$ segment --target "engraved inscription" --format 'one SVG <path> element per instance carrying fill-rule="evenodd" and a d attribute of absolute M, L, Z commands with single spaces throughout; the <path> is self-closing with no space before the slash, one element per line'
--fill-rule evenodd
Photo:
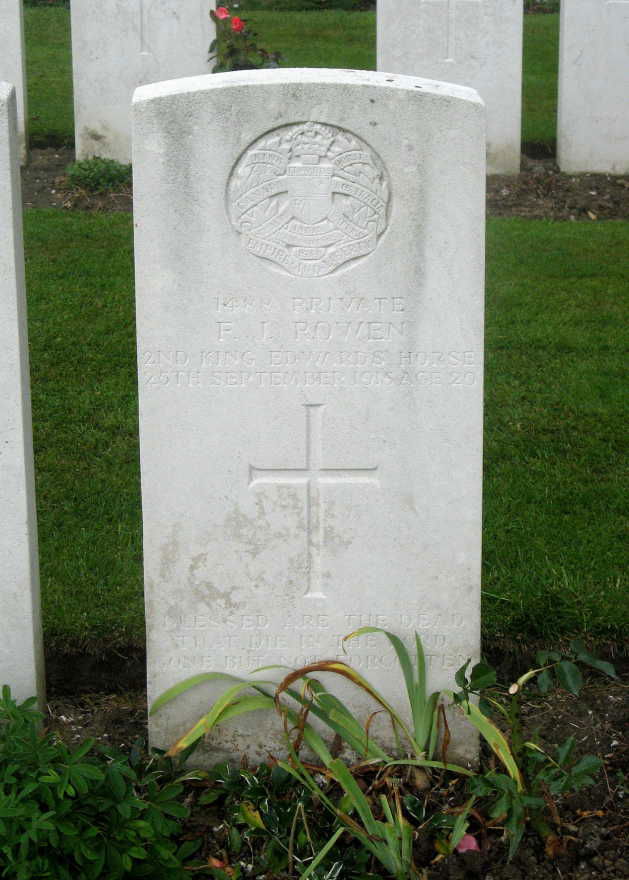
<path fill-rule="evenodd" d="M 196 352 L 177 350 L 145 351 L 141 353 L 140 362 L 144 384 L 152 388 L 211 389 L 228 388 L 341 388 L 364 387 L 383 391 L 409 387 L 463 389 L 477 387 L 479 358 L 472 350 L 433 350 L 429 351 L 387 350 L 370 350 L 366 347 L 333 350 L 306 346 L 310 342 L 326 341 L 312 338 L 296 321 L 294 331 L 303 345 L 293 348 L 270 348 L 264 351 L 207 348 Z M 370 322 L 370 333 L 362 342 L 388 341 L 387 337 L 393 338 L 394 328 L 388 323 Z M 367 322 L 352 322 L 353 329 Z M 319 327 L 317 335 L 321 335 L 323 328 Z"/>
<path fill-rule="evenodd" d="M 283 633 L 273 632 L 271 615 L 264 613 L 237 615 L 219 623 L 211 614 L 186 614 L 168 618 L 166 627 L 171 639 L 171 651 L 160 664 L 162 670 L 203 670 L 219 667 L 239 672 L 250 671 L 271 661 L 291 667 L 298 667 L 325 658 L 347 660 L 356 668 L 365 670 L 392 669 L 396 667 L 395 653 L 378 635 L 365 634 L 348 644 L 342 643 L 345 634 L 364 626 L 372 626 L 396 631 L 410 650 L 414 649 L 414 633 L 419 632 L 424 647 L 427 667 L 431 670 L 456 669 L 465 662 L 467 655 L 448 652 L 448 642 L 464 625 L 464 615 L 455 611 L 444 614 L 419 607 L 387 614 L 373 613 L 345 613 L 336 621 L 343 629 L 336 629 L 328 613 L 288 613 L 283 619 Z M 293 640 L 288 633 L 294 633 L 297 637 Z"/>
<path fill-rule="evenodd" d="M 322 590 L 321 559 L 323 544 L 323 501 L 320 484 L 365 483 L 379 486 L 378 466 L 363 468 L 323 468 L 322 463 L 322 416 L 323 404 L 305 404 L 306 414 L 306 466 L 302 468 L 285 468 L 279 469 L 250 466 L 249 487 L 267 483 L 278 484 L 303 485 L 307 486 L 306 509 L 307 574 L 308 587 L 304 597 L 322 599 L 326 598 Z"/>
<path fill-rule="evenodd" d="M 227 187 L 227 206 L 233 226 L 241 234 L 247 251 L 297 277 L 323 277 L 373 251 L 386 228 L 389 202 L 388 175 L 381 160 L 365 142 L 349 132 L 334 126 L 309 122 L 285 126 L 266 134 L 251 145 L 235 165 Z"/>

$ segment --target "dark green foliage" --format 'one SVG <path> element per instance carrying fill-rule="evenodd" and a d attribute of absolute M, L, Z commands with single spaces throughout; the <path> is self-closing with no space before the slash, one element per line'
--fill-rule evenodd
<path fill-rule="evenodd" d="M 33 698 L 18 706 L 12 698 L 8 687 L 4 687 L 0 701 L 0 877 L 21 880 L 49 877 L 55 880 L 117 880 L 158 876 L 164 880 L 182 880 L 188 875 L 183 871 L 181 857 L 190 853 L 190 846 L 183 852 L 174 841 L 181 831 L 177 820 L 187 817 L 188 811 L 178 800 L 183 790 L 183 785 L 165 781 L 163 771 L 141 762 L 137 754 L 129 759 L 116 753 L 94 748 L 94 742 L 89 740 L 72 750 L 41 729 L 42 716 L 35 710 Z"/>
<path fill-rule="evenodd" d="M 258 34 L 249 27 L 246 22 L 238 16 L 228 16 L 219 17 L 214 10 L 210 10 L 210 16 L 216 28 L 216 37 L 209 46 L 209 61 L 216 61 L 212 68 L 214 73 L 253 69 L 276 68 L 280 65 L 282 59 L 279 52 L 271 52 L 257 43 Z"/>
<path fill-rule="evenodd" d="M 528 820 L 545 840 L 551 833 L 547 822 L 550 806 L 558 796 L 574 792 L 594 784 L 602 766 L 601 759 L 593 755 L 586 755 L 575 761 L 573 756 L 575 741 L 574 737 L 570 737 L 556 749 L 552 756 L 529 743 L 525 750 L 522 768 L 527 787 L 523 791 L 519 791 L 513 779 L 504 774 L 493 771 L 470 778 L 468 788 L 473 795 L 482 800 L 482 806 L 490 818 L 506 816 L 504 824 L 509 836 L 509 858 L 518 850 Z"/>
<path fill-rule="evenodd" d="M 237 863 L 242 860 L 250 861 L 250 852 L 255 851 L 256 873 L 283 874 L 292 864 L 294 876 L 301 875 L 333 834 L 335 820 L 306 788 L 296 783 L 289 773 L 277 766 L 260 765 L 255 771 L 221 763 L 210 772 L 206 791 L 199 798 L 198 807 L 213 805 L 219 810 L 223 822 L 221 848 L 238 871 Z M 342 878 L 367 878 L 366 869 L 370 855 L 354 840 L 349 845 L 333 847 L 325 860 L 311 875 L 312 880 L 328 880 L 341 875 L 338 859 L 342 856 Z"/>
<path fill-rule="evenodd" d="M 579 663 L 613 678 L 617 677 L 614 666 L 592 655 L 580 641 L 571 641 L 568 653 L 541 650 L 536 657 L 537 667 L 527 671 L 507 689 L 497 687 L 495 672 L 485 663 L 476 664 L 467 678 L 468 662 L 457 671 L 455 678 L 462 691 L 455 695 L 455 701 L 465 707 L 471 693 L 483 693 L 479 705 L 486 717 L 497 716 L 507 723 L 507 734 L 510 750 L 519 768 L 520 780 L 494 770 L 468 779 L 468 789 L 473 796 L 482 800 L 490 818 L 506 816 L 504 823 L 509 839 L 509 858 L 513 856 L 518 848 L 528 821 L 547 843 L 554 836 L 548 821 L 557 812 L 555 798 L 594 784 L 603 762 L 595 755 L 585 755 L 578 760 L 574 759 L 575 739 L 571 736 L 557 748 L 554 757 L 544 751 L 534 739 L 524 740 L 522 722 L 522 693 L 527 684 L 536 681 L 539 691 L 544 694 L 557 688 L 563 688 L 578 697 L 584 683 Z"/>
<path fill-rule="evenodd" d="M 132 177 L 131 164 L 122 164 L 112 159 L 95 157 L 71 163 L 66 170 L 69 181 L 73 187 L 79 188 L 95 193 L 100 193 L 117 190 L 131 185 Z"/>

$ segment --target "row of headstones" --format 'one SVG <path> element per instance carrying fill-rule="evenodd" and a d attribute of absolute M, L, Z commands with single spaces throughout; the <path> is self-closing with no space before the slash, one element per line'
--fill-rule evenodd
<path fill-rule="evenodd" d="M 299 666 L 325 658 L 346 658 L 404 712 L 404 685 L 391 650 L 376 633 L 363 635 L 344 651 L 341 637 L 363 626 L 384 627 L 412 644 L 416 631 L 423 641 L 431 688 L 452 687 L 455 668 L 479 655 L 482 440 L 485 143 L 483 103 L 471 89 L 391 74 L 360 71 L 280 70 L 206 76 L 145 86 L 134 97 L 134 214 L 144 560 L 149 701 L 187 676 L 212 670 L 238 676 L 263 665 Z M 42 674 L 29 413 L 22 243 L 13 91 L 4 84 L 0 89 L 0 222 L 11 234 L 0 237 L 0 326 L 4 335 L 2 438 L 0 681 L 8 680 L 22 697 L 38 688 Z M 271 715 L 252 721 L 236 720 L 214 745 L 210 759 L 242 752 L 261 759 L 281 749 L 281 728 Z M 152 742 L 167 746 L 195 722 L 215 691 L 209 683 L 158 713 L 151 722 Z M 450 754 L 472 758 L 476 739 L 453 724 Z M 347 694 L 348 704 L 365 719 L 374 709 L 366 696 Z"/>
<path fill-rule="evenodd" d="M 130 157 L 130 129 L 129 100 L 134 88 L 145 83 L 207 73 L 207 50 L 214 29 L 208 15 L 208 0 L 152 0 L 123 3 L 112 0 L 78 0 L 72 4 L 72 24 L 76 157 L 106 156 L 127 163 Z M 515 173 L 520 169 L 523 0 L 378 0 L 378 69 L 451 82 L 476 88 L 488 107 L 488 172 Z M 567 172 L 592 171 L 627 174 L 629 169 L 629 0 L 562 0 L 557 147 L 559 168 Z M 22 59 L 21 0 L 5 0 L 0 11 L 0 77 L 17 84 L 22 133 L 25 119 Z"/>

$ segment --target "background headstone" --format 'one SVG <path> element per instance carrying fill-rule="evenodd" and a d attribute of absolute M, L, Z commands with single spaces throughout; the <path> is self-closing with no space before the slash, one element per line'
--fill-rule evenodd
<path fill-rule="evenodd" d="M 1 0 L 0 5 L 0 79 L 12 84 L 16 90 L 17 111 L 18 119 L 18 139 L 20 160 L 23 165 L 27 157 L 27 103 L 25 69 L 25 59 L 23 17 L 23 0 Z"/>
<path fill-rule="evenodd" d="M 429 656 L 431 687 L 452 686 L 455 669 L 479 652 L 483 339 L 484 111 L 476 93 L 462 87 L 365 71 L 278 70 L 215 75 L 143 87 L 136 92 L 134 132 L 137 316 L 149 700 L 193 673 L 217 669 L 238 675 L 266 664 L 298 665 L 341 655 L 341 637 L 364 625 L 384 626 L 410 641 L 418 630 Z M 375 634 L 350 647 L 349 659 L 400 707 L 404 705 L 402 678 L 386 641 Z M 214 740 L 224 752 L 262 758 L 279 747 L 279 725 L 272 714 L 234 723 Z M 194 691 L 152 717 L 151 740 L 165 747 L 196 721 L 216 689 Z M 451 753 L 471 757 L 476 746 L 470 733 L 456 737 Z M 374 706 L 353 692 L 352 705 L 365 719 Z"/>
<path fill-rule="evenodd" d="M 377 17 L 378 69 L 465 85 L 476 89 L 487 105 L 487 160 L 489 173 L 518 173 L 520 168 L 523 10 L 522 0 L 378 0 Z"/>
<path fill-rule="evenodd" d="M 567 173 L 594 172 L 629 174 L 629 0 L 562 0 L 560 12 L 560 44 L 558 100 L 557 156 L 560 169 Z"/>
<path fill-rule="evenodd" d="M 31 422 L 30 393 L 22 231 L 22 214 L 17 146 L 15 89 L 10 85 L 0 81 L 0 260 L 0 349 L 3 355 L 0 375 L 0 530 L 0 684 L 9 684 L 18 700 L 37 694 L 42 701 L 44 696 L 43 657 L 39 603 L 39 584 Z"/>
<path fill-rule="evenodd" d="M 71 4 L 72 41 L 76 154 L 78 159 L 100 156 L 128 163 L 131 155 L 131 100 L 134 89 L 142 84 L 209 72 L 208 49 L 214 35 L 214 26 L 209 16 L 210 4 L 205 0 L 78 0 Z"/>

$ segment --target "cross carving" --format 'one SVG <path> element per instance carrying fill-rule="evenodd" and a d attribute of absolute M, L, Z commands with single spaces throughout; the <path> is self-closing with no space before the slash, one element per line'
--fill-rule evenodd
<path fill-rule="evenodd" d="M 321 487 L 327 485 L 352 484 L 368 484 L 379 486 L 378 466 L 362 468 L 323 468 L 322 463 L 322 429 L 324 404 L 304 404 L 306 412 L 306 463 L 304 468 L 273 468 L 249 466 L 249 487 L 265 484 L 305 485 L 307 489 L 306 502 L 307 582 L 306 598 L 326 598 L 322 590 L 322 577 L 321 564 L 324 530 L 323 526 L 324 514 L 324 503 Z"/>
<path fill-rule="evenodd" d="M 140 48 L 140 55 L 148 55 L 152 54 L 149 47 L 148 40 L 148 7 L 150 4 L 151 0 L 139 0 L 139 26 Z"/>
<path fill-rule="evenodd" d="M 482 3 L 484 0 L 420 0 L 424 3 L 433 3 L 437 2 L 446 6 L 447 22 L 446 56 L 443 60 L 447 62 L 454 62 L 455 60 L 457 29 L 456 30 L 457 18 L 457 3 L 462 2 L 467 2 Z"/>

